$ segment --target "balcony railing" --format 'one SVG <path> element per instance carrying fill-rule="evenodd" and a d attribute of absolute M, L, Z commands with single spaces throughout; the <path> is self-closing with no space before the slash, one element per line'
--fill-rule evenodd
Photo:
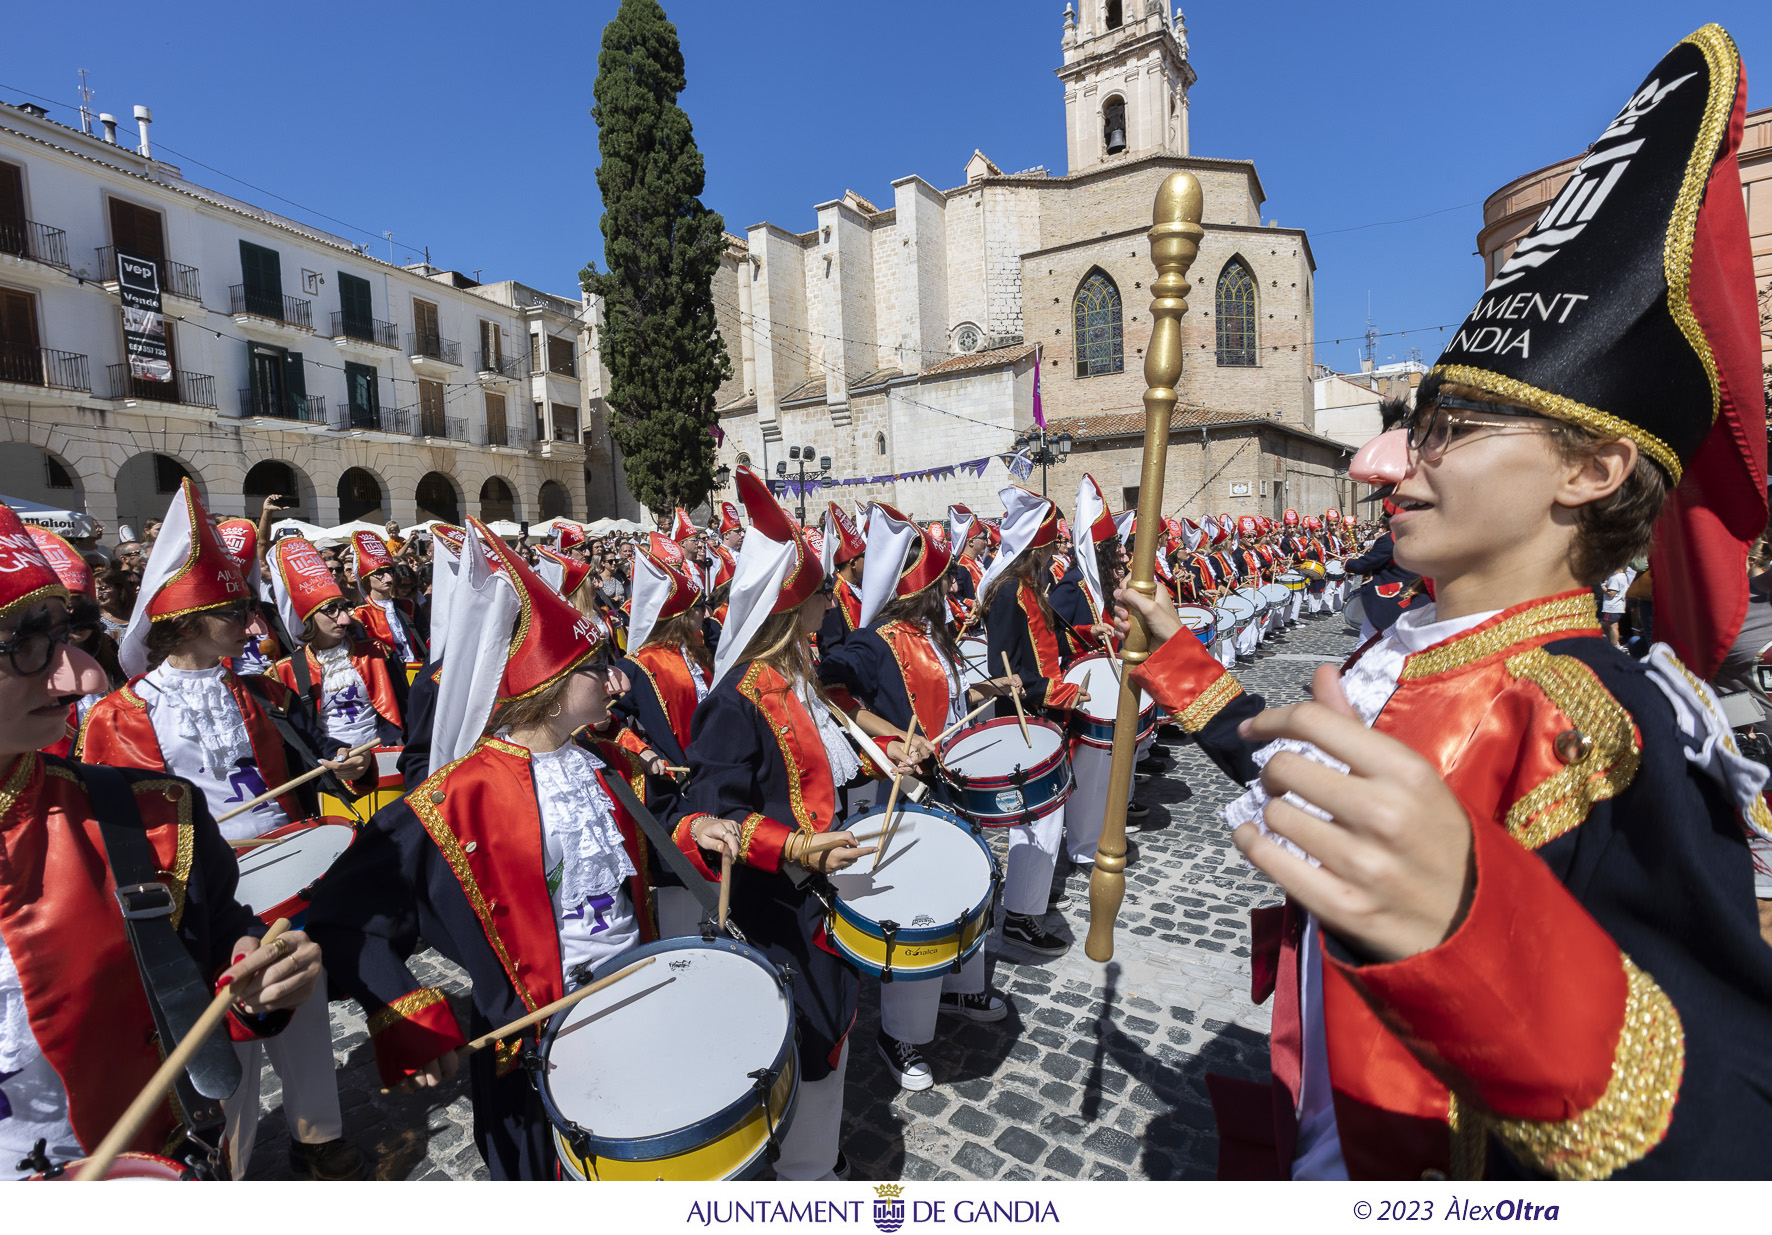
<path fill-rule="evenodd" d="M 421 411 L 415 421 L 414 436 L 444 439 L 466 442 L 468 438 L 466 418 L 447 417 Z"/>
<path fill-rule="evenodd" d="M 332 428 L 341 431 L 363 430 L 372 431 L 381 431 L 383 414 L 377 409 L 347 404 L 336 406 L 332 420 Z"/>
<path fill-rule="evenodd" d="M 366 318 L 334 311 L 331 315 L 331 338 L 348 338 L 391 349 L 398 349 L 399 344 L 396 324 L 371 318 Z"/>
<path fill-rule="evenodd" d="M 280 322 L 307 330 L 313 330 L 312 303 L 307 299 L 247 289 L 245 285 L 232 285 L 230 289 L 230 314 L 245 315 Z"/>
<path fill-rule="evenodd" d="M 459 342 L 443 338 L 439 335 L 426 332 L 408 332 L 406 336 L 408 355 L 415 358 L 424 357 L 459 366 L 461 351 Z"/>
<path fill-rule="evenodd" d="M 522 363 L 515 357 L 481 351 L 476 353 L 476 370 L 481 373 L 496 373 L 508 378 L 515 379 L 524 376 Z"/>
<path fill-rule="evenodd" d="M 250 387 L 239 389 L 241 418 L 266 417 L 316 423 L 326 423 L 326 403 L 323 396 L 303 396 Z"/>
<path fill-rule="evenodd" d="M 492 422 L 481 427 L 480 444 L 484 446 L 522 448 L 525 444 L 524 433 L 520 426 L 496 422 Z"/>
<path fill-rule="evenodd" d="M 70 268 L 65 231 L 26 219 L 0 219 L 0 251 L 66 270 Z"/>
<path fill-rule="evenodd" d="M 56 389 L 75 391 L 90 391 L 87 356 L 46 348 L 30 347 L 0 342 L 0 380 Z"/>
<path fill-rule="evenodd" d="M 385 433 L 405 435 L 410 433 L 410 427 L 416 415 L 416 408 L 384 409 L 380 413 L 380 430 Z"/>
<path fill-rule="evenodd" d="M 161 258 L 152 260 L 157 267 L 159 286 L 163 293 L 201 302 L 200 274 L 197 268 Z M 96 249 L 101 281 L 110 283 L 119 281 L 116 246 L 104 246 Z"/>
<path fill-rule="evenodd" d="M 214 376 L 180 370 L 175 371 L 173 381 L 161 382 L 131 377 L 127 362 L 107 366 L 111 400 L 129 399 L 171 403 L 210 408 L 217 407 Z"/>

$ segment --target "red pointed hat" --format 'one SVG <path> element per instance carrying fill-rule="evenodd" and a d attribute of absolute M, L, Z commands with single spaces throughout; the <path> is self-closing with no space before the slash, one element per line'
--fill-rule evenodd
<path fill-rule="evenodd" d="M 565 556 L 559 552 L 546 546 L 537 546 L 536 551 L 538 556 L 558 567 L 561 575 L 561 582 L 558 589 L 561 595 L 570 597 L 591 573 L 592 568 L 589 562 Z"/>
<path fill-rule="evenodd" d="M 1304 523 L 1305 528 L 1312 531 L 1320 531 L 1323 527 L 1323 521 L 1317 516 L 1313 515 L 1305 518 Z"/>
<path fill-rule="evenodd" d="M 708 548 L 714 564 L 713 575 L 710 584 L 710 589 L 716 589 L 730 582 L 736 572 L 736 559 L 732 551 L 723 544 L 717 543 Z M 807 534 L 810 539 L 818 535 L 810 530 Z M 822 554 L 822 539 L 816 545 Z"/>
<path fill-rule="evenodd" d="M 1109 543 L 1117 534 L 1115 520 L 1099 484 L 1090 474 L 1085 474 L 1081 483 L 1092 489 L 1097 512 L 1090 526 L 1090 535 L 1093 543 L 1099 545 Z"/>
<path fill-rule="evenodd" d="M 730 501 L 722 501 L 718 504 L 719 520 L 716 531 L 723 536 L 727 533 L 736 530 L 742 530 L 744 526 L 740 518 L 738 507 Z"/>
<path fill-rule="evenodd" d="M 670 585 L 668 594 L 661 604 L 656 620 L 665 620 L 685 612 L 701 598 L 703 590 L 697 566 L 687 560 L 679 543 L 655 532 L 650 534 L 648 547 L 644 551 L 651 560 L 662 571 Z"/>
<path fill-rule="evenodd" d="M 1341 520 L 1341 516 L 1339 512 L 1335 507 L 1327 508 L 1324 514 L 1324 520 L 1326 524 L 1338 524 Z"/>
<path fill-rule="evenodd" d="M 585 543 L 587 539 L 584 529 L 576 524 L 572 523 L 561 523 L 556 525 L 557 547 L 560 552 L 564 552 Z"/>
<path fill-rule="evenodd" d="M 479 520 L 469 519 L 470 527 L 481 536 L 489 556 L 499 563 L 515 587 L 521 605 L 495 700 L 500 704 L 531 696 L 545 689 L 595 654 L 609 638 L 608 627 L 597 617 L 580 612 L 549 586 L 496 535 Z"/>
<path fill-rule="evenodd" d="M 1059 538 L 1070 538 L 1070 528 L 1067 520 L 1063 518 L 1058 518 L 1056 526 L 1057 534 Z"/>
<path fill-rule="evenodd" d="M 897 598 L 906 598 L 917 595 L 938 581 L 948 569 L 952 559 L 952 550 L 943 537 L 939 539 L 935 531 L 942 526 L 936 522 L 920 527 L 889 505 L 878 503 L 880 512 L 913 528 L 918 532 L 921 552 L 914 554 L 906 553 L 907 564 L 903 567 L 894 592 Z"/>
<path fill-rule="evenodd" d="M 822 562 L 824 550 L 824 533 L 817 527 L 806 527 L 805 534 L 808 542 L 820 557 Z M 714 584 L 716 588 L 725 580 L 717 579 Z M 730 553 L 728 550 L 725 555 L 726 560 L 730 560 Z M 728 572 L 728 579 L 732 572 Z"/>
<path fill-rule="evenodd" d="M 430 530 L 433 537 L 444 542 L 453 552 L 459 556 L 463 550 L 466 536 L 465 530 L 455 525 L 443 523 L 433 524 Z"/>
<path fill-rule="evenodd" d="M 179 529 L 174 540 L 166 542 L 184 553 L 183 562 L 169 563 L 170 578 L 154 592 L 146 607 L 150 620 L 156 622 L 239 603 L 251 597 L 245 578 L 221 539 L 190 479 L 181 480 L 186 526 Z M 157 552 L 168 536 L 164 529 L 154 545 Z M 178 510 L 177 498 L 168 512 L 169 522 Z M 154 571 L 145 569 L 144 582 Z"/>
<path fill-rule="evenodd" d="M 669 535 L 671 539 L 680 543 L 695 536 L 698 531 L 682 507 L 675 508 L 670 524 Z"/>
<path fill-rule="evenodd" d="M 299 537 L 289 536 L 277 541 L 270 550 L 269 559 L 276 573 L 280 593 L 287 597 L 298 622 L 305 623 L 317 609 L 331 601 L 342 599 L 342 594 L 325 562 L 313 544 Z"/>
<path fill-rule="evenodd" d="M 1239 536 L 1246 537 L 1257 535 L 1259 531 L 1259 522 L 1256 516 L 1244 515 L 1237 520 L 1236 528 Z"/>
<path fill-rule="evenodd" d="M 841 566 L 865 552 L 867 543 L 857 530 L 850 516 L 837 503 L 829 502 L 828 506 L 827 535 L 833 527 L 838 538 L 833 559 L 834 565 Z"/>
<path fill-rule="evenodd" d="M 1283 515 L 1283 522 L 1286 527 L 1299 527 L 1301 522 L 1300 516 L 1297 510 L 1293 508 L 1288 508 Z"/>
<path fill-rule="evenodd" d="M 361 581 L 377 570 L 393 567 L 396 563 L 388 551 L 386 544 L 379 534 L 366 530 L 359 530 L 351 537 L 354 554 L 354 573 L 357 580 Z"/>
<path fill-rule="evenodd" d="M 750 519 L 750 531 L 745 542 L 748 549 L 751 535 L 760 535 L 777 545 L 791 545 L 794 557 L 784 576 L 770 613 L 781 613 L 796 608 L 814 594 L 825 579 L 820 555 L 814 552 L 803 531 L 768 490 L 766 483 L 753 469 L 741 466 L 736 473 L 736 483 L 741 500 Z"/>
<path fill-rule="evenodd" d="M 235 516 L 221 521 L 216 527 L 224 545 L 239 567 L 243 575 L 247 575 L 256 561 L 257 551 L 257 524 L 247 519 Z"/>
<path fill-rule="evenodd" d="M 947 544 L 949 539 L 949 531 L 945 524 L 937 521 L 932 521 L 924 525 L 924 531 L 940 543 Z"/>
<path fill-rule="evenodd" d="M 1000 546 L 1002 538 L 1000 524 L 993 521 L 981 521 L 986 533 L 989 544 L 993 546 Z"/>
<path fill-rule="evenodd" d="M 25 527 L 48 563 L 70 594 L 79 594 L 96 600 L 96 581 L 92 568 L 69 543 L 54 531 L 28 523 Z"/>
<path fill-rule="evenodd" d="M 46 557 L 33 534 L 40 529 L 26 526 L 9 506 L 0 505 L 0 619 L 6 618 L 49 597 L 69 598 L 69 589 Z"/>

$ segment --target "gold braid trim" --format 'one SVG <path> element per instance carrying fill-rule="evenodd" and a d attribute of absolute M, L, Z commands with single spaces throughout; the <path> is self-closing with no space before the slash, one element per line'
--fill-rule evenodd
<path fill-rule="evenodd" d="M 1536 850 L 1581 825 L 1595 802 L 1614 797 L 1630 784 L 1639 768 L 1641 754 L 1634 723 L 1625 708 L 1608 692 L 1590 668 L 1573 657 L 1552 655 L 1537 647 L 1509 658 L 1504 664 L 1514 679 L 1532 681 L 1592 744 L 1586 755 L 1557 771 L 1512 805 L 1505 820 L 1510 835 L 1526 848 Z"/>
<path fill-rule="evenodd" d="M 1487 1171 L 1487 1130 L 1481 1114 L 1473 1106 L 1461 1102 L 1455 1092 L 1450 1098 L 1448 1118 L 1450 1134 L 1450 1179 L 1463 1181 L 1484 1179 Z"/>
<path fill-rule="evenodd" d="M 751 847 L 753 843 L 756 830 L 765 817 L 757 812 L 747 815 L 741 826 L 739 861 L 749 863 Z"/>
<path fill-rule="evenodd" d="M 371 1037 L 376 1036 L 400 1022 L 411 1018 L 424 1009 L 446 1001 L 445 991 L 437 987 L 424 987 L 402 996 L 368 1017 L 367 1028 Z"/>
<path fill-rule="evenodd" d="M 797 827 L 802 831 L 812 833 L 817 831 L 815 821 L 810 818 L 803 799 L 802 774 L 798 760 L 794 757 L 792 736 L 785 724 L 778 724 L 775 718 L 762 704 L 763 687 L 759 683 L 759 677 L 766 665 L 764 661 L 754 661 L 738 684 L 738 691 L 752 702 L 775 736 L 778 748 L 786 767 L 791 810 Z M 792 691 L 784 684 L 781 692 L 785 699 L 792 699 Z"/>
<path fill-rule="evenodd" d="M 1525 610 L 1492 626 L 1480 626 L 1467 635 L 1460 636 L 1407 657 L 1399 680 L 1408 681 L 1465 667 L 1529 640 L 1567 631 L 1598 628 L 1597 610 L 1591 593 L 1553 599 Z"/>
<path fill-rule="evenodd" d="M 1595 1105 L 1572 1119 L 1560 1121 L 1496 1120 L 1489 1125 L 1501 1141 L 1527 1164 L 1563 1180 L 1601 1180 L 1644 1157 L 1666 1137 L 1685 1067 L 1683 1026 L 1675 1006 L 1654 980 L 1621 952 L 1620 957 L 1628 980 L 1628 995 L 1608 1086 Z"/>
<path fill-rule="evenodd" d="M 1232 699 L 1244 693 L 1235 676 L 1225 672 L 1197 696 L 1193 703 L 1176 716 L 1176 721 L 1187 733 L 1199 733 Z"/>

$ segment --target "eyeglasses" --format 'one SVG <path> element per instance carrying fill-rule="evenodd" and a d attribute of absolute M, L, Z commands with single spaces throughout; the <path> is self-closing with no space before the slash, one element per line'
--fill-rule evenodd
<path fill-rule="evenodd" d="M 319 614 L 334 618 L 344 618 L 349 617 L 352 611 L 349 605 L 344 600 L 333 600 L 319 607 L 315 612 Z"/>
<path fill-rule="evenodd" d="M 1523 410 L 1500 404 L 1442 396 L 1426 409 L 1417 408 L 1402 422 L 1408 433 L 1408 447 L 1425 462 L 1437 462 L 1454 443 L 1472 430 L 1501 430 L 1536 431 L 1544 427 L 1545 418 Z"/>
<path fill-rule="evenodd" d="M 10 641 L 0 642 L 0 654 L 7 656 L 14 674 L 23 677 L 31 677 L 43 672 L 49 666 L 57 647 L 68 642 L 72 633 L 71 623 L 65 618 L 46 627 L 28 619 Z"/>
<path fill-rule="evenodd" d="M 250 603 L 245 601 L 205 611 L 207 615 L 223 620 L 241 623 L 248 621 L 252 613 L 252 607 Z"/>

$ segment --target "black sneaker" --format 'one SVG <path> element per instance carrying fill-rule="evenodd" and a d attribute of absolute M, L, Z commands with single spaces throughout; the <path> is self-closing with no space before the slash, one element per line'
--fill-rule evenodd
<path fill-rule="evenodd" d="M 1054 912 L 1067 906 L 1071 903 L 1072 899 L 1066 887 L 1062 884 L 1057 884 L 1050 888 L 1047 909 L 1047 913 Z"/>
<path fill-rule="evenodd" d="M 851 1174 L 851 1166 L 845 1152 L 840 1149 L 833 1171 L 837 1179 L 845 1181 L 849 1179 Z"/>
<path fill-rule="evenodd" d="M 925 1090 L 932 1087 L 934 1082 L 932 1073 L 917 1045 L 899 1040 L 881 1030 L 877 1036 L 877 1051 L 885 1062 L 890 1073 L 902 1089 L 909 1091 Z"/>
<path fill-rule="evenodd" d="M 348 1139 L 339 1138 L 330 1141 L 314 1144 L 291 1142 L 289 1152 L 289 1167 L 300 1176 L 319 1181 L 350 1181 L 367 1179 L 372 1172 L 371 1163 L 358 1146 Z"/>
<path fill-rule="evenodd" d="M 1141 824 L 1150 817 L 1150 806 L 1141 802 L 1134 801 L 1128 804 L 1125 815 L 1126 821 Z"/>
<path fill-rule="evenodd" d="M 1002 934 L 1004 941 L 1036 955 L 1052 958 L 1064 955 L 1071 945 L 1048 930 L 1032 915 L 1006 914 Z"/>
<path fill-rule="evenodd" d="M 1134 772 L 1150 775 L 1156 775 L 1164 773 L 1168 766 L 1167 760 L 1154 754 L 1134 764 Z"/>
<path fill-rule="evenodd" d="M 958 1015 L 974 1021 L 994 1022 L 1003 1020 L 1007 1014 L 1007 1006 L 1003 999 L 987 991 L 976 993 L 942 993 L 939 997 L 939 1011 L 944 1014 Z"/>

